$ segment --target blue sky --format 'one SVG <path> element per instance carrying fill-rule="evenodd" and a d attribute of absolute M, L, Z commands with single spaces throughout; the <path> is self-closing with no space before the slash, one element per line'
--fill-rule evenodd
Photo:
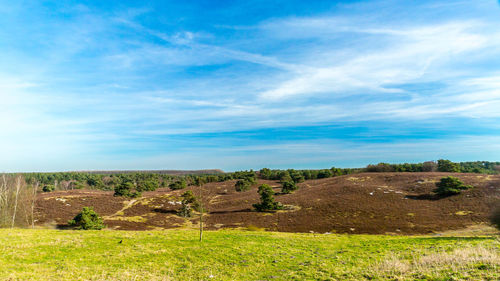
<path fill-rule="evenodd" d="M 377 162 L 417 162 L 445 158 L 457 161 L 500 160 L 500 10 L 498 1 L 150 1 L 0 1 L 0 171 L 49 171 L 103 169 L 187 169 L 220 168 L 228 171 L 263 167 L 288 168 L 358 167 Z"/>

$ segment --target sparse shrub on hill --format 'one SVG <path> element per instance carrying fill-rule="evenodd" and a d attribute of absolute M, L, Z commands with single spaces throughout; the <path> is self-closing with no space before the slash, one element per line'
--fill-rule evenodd
<path fill-rule="evenodd" d="M 267 185 L 268 184 L 264 184 L 260 186 L 259 187 L 258 192 L 261 198 L 261 202 L 256 204 L 253 204 L 253 206 L 257 211 L 261 212 L 266 211 L 270 211 L 283 209 L 283 207 L 280 202 L 275 202 L 274 199 L 274 192 L 271 186 Z"/>
<path fill-rule="evenodd" d="M 449 176 L 447 177 L 443 178 L 439 181 L 441 182 L 436 183 L 436 187 L 438 187 L 433 191 L 436 193 L 441 196 L 447 196 L 459 194 L 462 190 L 466 190 L 474 187 L 473 186 L 467 185 L 466 185 L 456 177 Z"/>
<path fill-rule="evenodd" d="M 288 194 L 293 192 L 294 191 L 298 189 L 298 187 L 295 182 L 291 181 L 287 182 L 282 183 L 282 193 Z"/>
<path fill-rule="evenodd" d="M 199 211 L 200 211 L 200 205 L 197 199 L 194 195 L 191 190 L 187 190 L 182 196 L 182 203 L 181 208 L 178 212 L 178 215 L 182 217 L 191 217 L 192 215 L 192 211 L 193 209 Z"/>
<path fill-rule="evenodd" d="M 176 181 L 170 184 L 169 187 L 172 190 L 178 190 L 183 189 L 187 187 L 187 184 L 185 180 L 180 180 Z"/>
<path fill-rule="evenodd" d="M 461 172 L 460 165 L 460 164 L 452 162 L 453 161 L 441 159 L 439 160 L 438 161 L 438 171 L 443 172 L 449 172 L 456 173 Z"/>
<path fill-rule="evenodd" d="M 115 187 L 114 192 L 115 190 L 114 196 L 119 196 L 135 198 L 141 196 L 141 192 L 137 191 L 138 190 L 132 191 L 135 189 L 135 185 L 131 182 L 129 181 L 124 181 L 119 185 Z"/>
<path fill-rule="evenodd" d="M 77 229 L 86 230 L 99 230 L 105 228 L 105 226 L 101 217 L 90 207 L 84 207 L 80 213 L 75 216 L 75 218 L 69 221 L 68 224 L 77 228 Z"/>
<path fill-rule="evenodd" d="M 494 208 L 493 212 L 490 218 L 492 224 L 500 230 L 500 202 L 498 202 L 496 206 L 496 208 Z"/>
<path fill-rule="evenodd" d="M 42 189 L 43 192 L 51 192 L 55 190 L 55 186 L 53 185 L 44 185 Z"/>
<path fill-rule="evenodd" d="M 235 184 L 235 189 L 237 192 L 241 192 L 249 190 L 252 184 L 252 183 L 247 180 L 241 179 L 243 180 L 238 180 Z"/>

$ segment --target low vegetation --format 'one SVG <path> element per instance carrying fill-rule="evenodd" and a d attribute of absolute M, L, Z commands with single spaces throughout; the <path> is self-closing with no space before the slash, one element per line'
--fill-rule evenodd
<path fill-rule="evenodd" d="M 260 203 L 253 204 L 253 206 L 257 211 L 261 212 L 278 210 L 283 209 L 283 207 L 281 203 L 275 201 L 274 198 L 274 191 L 271 186 L 267 185 L 268 184 L 264 184 L 260 186 L 259 185 L 258 192 L 260 196 Z"/>
<path fill-rule="evenodd" d="M 298 189 L 298 187 L 295 182 L 291 181 L 287 181 L 282 183 L 282 193 L 288 194 L 293 192 L 294 191 Z"/>
<path fill-rule="evenodd" d="M 437 194 L 441 196 L 449 196 L 459 194 L 464 190 L 470 189 L 474 186 L 466 185 L 461 181 L 457 178 L 452 176 L 447 176 L 449 177 L 442 178 L 439 182 L 435 183 L 437 188 L 433 191 Z"/>
<path fill-rule="evenodd" d="M 182 217 L 186 217 L 187 218 L 192 217 L 192 210 L 200 211 L 200 206 L 201 206 L 198 200 L 194 195 L 191 190 L 189 190 L 182 194 L 181 208 L 178 212 L 178 215 Z"/>
<path fill-rule="evenodd" d="M 115 187 L 114 192 L 114 196 L 121 196 L 125 197 L 136 198 L 141 196 L 141 192 L 137 190 L 135 185 L 132 182 L 128 181 L 124 181 Z"/>
<path fill-rule="evenodd" d="M 67 225 L 77 228 L 75 229 L 86 230 L 100 230 L 104 228 L 105 228 L 105 226 L 101 217 L 90 207 L 84 207 L 80 213 L 76 215 L 74 219 L 70 220 Z"/>
<path fill-rule="evenodd" d="M 206 231 L 203 243 L 198 243 L 198 232 L 185 230 L 138 232 L 100 231 L 16 230 L 2 229 L 0 233 L 0 279 L 5 280 L 500 280 L 500 242 L 493 237 L 447 237 L 311 234 L 302 234 L 238 231 Z"/>

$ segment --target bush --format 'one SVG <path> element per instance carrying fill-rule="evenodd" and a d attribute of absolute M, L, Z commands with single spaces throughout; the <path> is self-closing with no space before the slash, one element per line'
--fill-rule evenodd
<path fill-rule="evenodd" d="M 253 204 L 253 206 L 258 212 L 267 211 L 278 210 L 283 209 L 283 207 L 279 202 L 275 202 L 274 199 L 274 193 L 273 188 L 266 184 L 262 184 L 264 185 L 259 186 L 258 192 L 261 198 L 261 202 L 256 204 Z"/>
<path fill-rule="evenodd" d="M 159 188 L 159 183 L 157 180 L 153 179 L 151 180 L 147 180 L 139 183 L 137 187 L 137 191 L 141 192 L 144 191 L 154 191 Z"/>
<path fill-rule="evenodd" d="M 455 177 L 449 176 L 444 178 L 443 178 L 439 181 L 441 182 L 436 183 L 436 187 L 438 187 L 433 191 L 439 195 L 443 196 L 447 196 L 459 194 L 462 190 L 466 190 L 474 187 L 467 185 L 466 185 L 457 178 Z"/>
<path fill-rule="evenodd" d="M 169 187 L 172 190 L 178 190 L 183 189 L 187 187 L 187 184 L 185 180 L 180 180 L 170 184 Z"/>
<path fill-rule="evenodd" d="M 192 192 L 193 191 L 187 190 L 182 196 L 182 204 L 181 209 L 177 212 L 179 216 L 186 217 L 191 217 L 192 215 L 192 209 L 194 209 L 198 211 L 200 211 L 200 205 L 197 199 Z"/>
<path fill-rule="evenodd" d="M 438 160 L 438 171 L 441 172 L 452 172 L 454 173 L 459 172 L 461 171 L 460 166 L 458 163 L 455 163 L 449 160 L 445 160 L 441 159 L 442 160 Z"/>
<path fill-rule="evenodd" d="M 119 185 L 115 187 L 114 192 L 115 190 L 114 196 L 119 196 L 135 198 L 141 196 L 141 192 L 137 191 L 131 191 L 136 188 L 135 187 L 133 183 L 129 181 L 124 181 Z"/>
<path fill-rule="evenodd" d="M 249 190 L 252 184 L 252 183 L 247 180 L 238 180 L 235 184 L 235 190 L 238 192 L 246 191 Z"/>
<path fill-rule="evenodd" d="M 71 226 L 73 226 L 77 228 L 77 229 L 88 230 L 99 230 L 105 228 L 105 226 L 101 217 L 90 207 L 83 207 L 82 212 L 76 215 L 74 219 L 67 222 Z"/>
<path fill-rule="evenodd" d="M 299 188 L 298 187 L 295 183 L 296 182 L 284 182 L 282 185 L 282 193 L 287 193 L 285 194 L 291 193 Z"/>
<path fill-rule="evenodd" d="M 53 185 L 45 185 L 44 187 L 43 185 L 42 191 L 45 192 L 51 192 L 55 190 L 55 186 Z"/>
<path fill-rule="evenodd" d="M 81 189 L 85 188 L 85 185 L 83 183 L 76 181 L 77 182 L 72 182 L 70 185 L 71 188 L 74 189 Z"/>
<path fill-rule="evenodd" d="M 500 230 L 500 202 L 499 202 L 496 207 L 497 208 L 494 208 L 493 212 L 490 219 L 491 219 L 491 223 L 495 226 Z"/>
<path fill-rule="evenodd" d="M 366 171 L 369 172 L 394 172 L 394 169 L 390 164 L 386 163 L 379 163 L 376 165 L 369 165 L 366 167 Z"/>

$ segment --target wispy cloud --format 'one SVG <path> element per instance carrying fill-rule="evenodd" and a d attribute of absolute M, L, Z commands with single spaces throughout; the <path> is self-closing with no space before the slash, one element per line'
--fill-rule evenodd
<path fill-rule="evenodd" d="M 52 169 L 70 169 L 102 162 L 104 166 L 139 168 L 158 166 L 161 160 L 173 168 L 198 161 L 207 167 L 243 167 L 244 159 L 252 158 L 251 165 L 290 166 L 317 166 L 344 149 L 359 156 L 357 163 L 366 163 L 369 150 L 387 153 L 389 159 L 398 160 L 414 142 L 398 124 L 402 122 L 412 127 L 426 128 L 422 133 L 430 142 L 451 143 L 448 147 L 457 148 L 480 130 L 492 140 L 498 136 L 500 97 L 499 85 L 500 41 L 498 5 L 489 1 L 450 1 L 443 6 L 430 1 L 387 5 L 380 1 L 324 6 L 311 4 L 307 13 L 298 8 L 287 13 L 260 8 L 258 21 L 236 3 L 227 12 L 207 10 L 194 3 L 169 3 L 162 6 L 153 1 L 145 7 L 98 5 L 89 1 L 86 5 L 23 3 L 11 5 L 0 0 L 1 25 L 0 36 L 0 140 L 1 168 L 8 169 L 14 162 L 19 169 L 46 169 L 44 161 L 50 162 Z M 316 146 L 317 137 L 312 136 L 306 141 L 284 143 L 281 135 L 275 135 L 267 129 L 323 126 L 327 125 L 348 126 L 353 122 L 366 125 L 370 131 L 386 135 L 382 151 L 380 144 L 364 145 L 356 152 L 357 143 L 370 141 L 371 135 L 344 136 L 332 131 L 321 145 Z M 471 143 L 487 145 L 493 158 L 495 146 L 474 137 Z M 432 136 L 438 129 L 447 140 L 438 140 Z M 205 159 L 216 156 L 220 161 L 200 161 L 199 154 Z M 234 138 L 219 137 L 221 133 L 234 133 Z M 460 153 L 448 150 L 450 156 L 460 158 Z M 459 127 L 466 119 L 474 125 Z M 338 165 L 352 163 L 342 157 Z M 322 158 L 319 150 L 331 151 Z M 480 129 L 471 120 L 480 120 Z M 387 133 L 387 129 L 395 126 L 395 132 Z M 270 144 L 263 147 L 262 138 Z"/>

